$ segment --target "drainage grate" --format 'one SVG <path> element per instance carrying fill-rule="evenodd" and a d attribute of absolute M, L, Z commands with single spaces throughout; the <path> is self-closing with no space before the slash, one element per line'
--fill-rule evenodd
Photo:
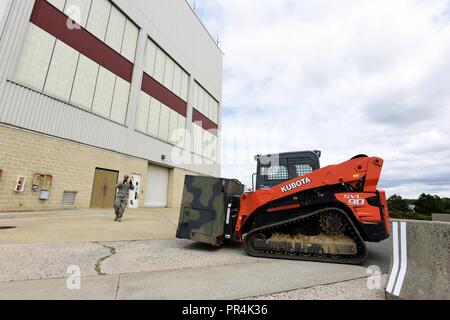
<path fill-rule="evenodd" d="M 78 192 L 73 192 L 65 191 L 63 195 L 62 204 L 62 206 L 75 206 L 76 199 L 77 193 Z"/>

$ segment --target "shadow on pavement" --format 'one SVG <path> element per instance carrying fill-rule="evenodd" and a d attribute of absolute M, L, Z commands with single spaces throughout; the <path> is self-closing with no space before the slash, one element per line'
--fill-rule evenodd
<path fill-rule="evenodd" d="M 378 266 L 383 273 L 388 273 L 390 265 L 389 240 L 387 240 L 380 243 L 366 243 L 369 253 L 368 259 L 361 265 L 363 267 Z M 191 242 L 193 243 L 188 243 L 182 249 L 208 253 L 215 252 L 225 249 L 235 250 L 236 254 L 247 255 L 247 254 L 243 246 L 239 243 L 226 243 L 220 247 L 215 247 L 211 245 L 201 243 Z"/>
<path fill-rule="evenodd" d="M 193 242 L 188 244 L 183 248 L 185 249 L 195 251 L 212 252 L 216 252 L 220 250 L 227 249 L 241 251 L 242 245 L 238 243 L 226 243 L 220 247 L 215 247 L 211 245 L 202 243 L 200 243 Z"/>
<path fill-rule="evenodd" d="M 369 257 L 363 265 L 365 267 L 374 266 L 374 265 L 379 267 L 383 273 L 388 273 L 390 266 L 390 258 L 389 239 L 379 243 L 366 243 L 369 253 Z"/>
<path fill-rule="evenodd" d="M 0 226 L 0 231 L 2 230 L 6 230 L 15 229 L 18 227 L 12 226 Z"/>

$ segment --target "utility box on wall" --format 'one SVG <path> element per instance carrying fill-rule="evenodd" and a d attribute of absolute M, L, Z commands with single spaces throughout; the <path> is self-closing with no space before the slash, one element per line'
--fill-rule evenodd
<path fill-rule="evenodd" d="M 52 180 L 53 179 L 52 175 L 46 175 L 38 173 L 37 173 L 33 175 L 32 186 L 32 188 L 31 188 L 33 192 L 37 192 L 40 191 L 39 198 L 41 200 L 48 200 L 49 198 L 49 192 L 51 188 Z"/>
<path fill-rule="evenodd" d="M 44 191 L 50 191 L 51 186 L 53 177 L 50 175 L 45 175 L 42 182 L 42 186 L 41 190 Z"/>
<path fill-rule="evenodd" d="M 49 192 L 50 190 L 53 177 L 50 175 L 44 175 L 42 182 L 42 184 L 40 196 L 40 200 L 48 200 L 49 198 Z"/>
<path fill-rule="evenodd" d="M 35 174 L 33 177 L 32 187 L 32 191 L 37 192 L 39 189 L 41 187 L 44 176 L 40 174 Z"/>
<path fill-rule="evenodd" d="M 47 191 L 42 191 L 41 190 L 39 199 L 42 200 L 48 200 L 49 198 L 49 192 Z"/>
<path fill-rule="evenodd" d="M 14 192 L 20 193 L 24 192 L 26 183 L 26 177 L 22 176 L 18 176 Z"/>

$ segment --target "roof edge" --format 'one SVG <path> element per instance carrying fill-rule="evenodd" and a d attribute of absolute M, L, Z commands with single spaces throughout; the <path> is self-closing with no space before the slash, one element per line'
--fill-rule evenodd
<path fill-rule="evenodd" d="M 185 4 L 187 5 L 198 21 L 207 33 L 212 41 L 222 54 L 223 55 L 225 55 L 223 51 L 218 44 L 210 32 L 206 27 L 200 18 L 192 7 L 188 1 L 189 0 L 184 0 Z"/>

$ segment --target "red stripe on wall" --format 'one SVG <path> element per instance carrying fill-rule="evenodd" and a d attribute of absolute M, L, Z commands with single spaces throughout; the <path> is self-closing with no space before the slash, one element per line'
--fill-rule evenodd
<path fill-rule="evenodd" d="M 128 82 L 131 82 L 133 69 L 133 64 L 125 58 L 96 37 L 82 27 L 77 25 L 78 28 L 70 29 L 67 26 L 68 17 L 56 8 L 44 0 L 36 0 L 30 20 L 34 24 L 74 49 L 97 63 Z"/>
<path fill-rule="evenodd" d="M 209 129 L 210 133 L 211 133 L 217 136 L 218 125 L 216 124 L 201 113 L 198 110 L 194 109 L 193 110 L 193 117 L 192 121 L 195 123 L 197 122 L 201 122 L 201 125 L 203 129 L 208 131 Z"/>
<path fill-rule="evenodd" d="M 173 110 L 177 112 L 182 116 L 187 117 L 187 103 L 157 81 L 145 73 L 143 75 L 142 85 L 141 89 L 148 94 L 162 103 L 163 103 Z"/>

